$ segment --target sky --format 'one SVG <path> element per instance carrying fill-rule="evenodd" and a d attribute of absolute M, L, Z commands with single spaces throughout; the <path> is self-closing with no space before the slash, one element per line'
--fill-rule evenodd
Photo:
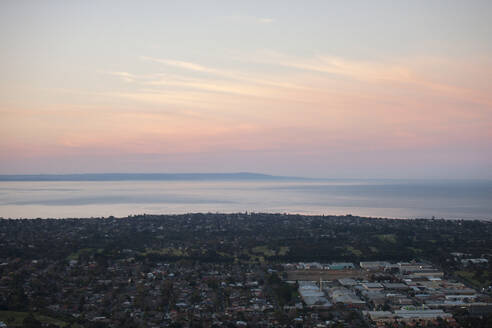
<path fill-rule="evenodd" d="M 252 172 L 313 177 L 394 178 L 492 178 L 492 13 L 492 1 L 285 1 L 41 1 L 5 0 L 0 2 L 0 174 L 135 172 Z"/>

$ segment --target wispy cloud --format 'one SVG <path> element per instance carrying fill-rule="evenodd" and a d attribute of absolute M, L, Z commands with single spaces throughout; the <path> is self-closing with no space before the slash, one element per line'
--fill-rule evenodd
<path fill-rule="evenodd" d="M 296 57 L 279 53 L 265 52 L 258 56 L 244 56 L 236 59 L 238 65 L 226 68 L 192 61 L 142 56 L 141 60 L 160 65 L 153 74 L 135 74 L 123 71 L 111 73 L 120 78 L 133 81 L 135 88 L 105 93 L 110 97 L 152 104 L 158 107 L 163 105 L 191 110 L 195 109 L 205 115 L 222 115 L 249 120 L 259 116 L 290 124 L 304 124 L 311 127 L 323 125 L 335 131 L 339 125 L 345 128 L 358 122 L 363 122 L 386 127 L 396 135 L 404 130 L 394 130 L 393 126 L 415 126 L 426 115 L 425 127 L 420 124 L 419 129 L 437 130 L 444 114 L 451 120 L 478 121 L 486 114 L 482 108 L 489 106 L 492 102 L 487 93 L 461 86 L 439 76 L 427 74 L 427 70 L 416 60 L 382 61 L 357 60 L 325 55 L 306 57 Z M 473 111 L 464 112 L 459 104 L 469 104 L 476 107 Z M 254 70 L 255 66 L 262 67 L 260 71 Z M 266 75 L 265 66 L 270 73 Z"/>
<path fill-rule="evenodd" d="M 272 18 L 260 18 L 257 20 L 261 23 L 268 24 L 275 22 L 276 21 Z"/>
<path fill-rule="evenodd" d="M 411 71 L 407 68 L 401 65 L 393 64 L 385 62 L 373 62 L 361 60 L 352 60 L 335 56 L 321 55 L 300 58 L 291 56 L 276 52 L 268 51 L 263 51 L 258 55 L 248 59 L 251 61 L 276 66 L 282 66 L 288 68 L 292 68 L 307 71 L 324 73 L 347 76 L 353 78 L 363 80 L 408 80 L 411 76 Z"/>
<path fill-rule="evenodd" d="M 303 85 L 276 79 L 268 78 L 264 77 L 263 74 L 255 74 L 251 72 L 248 72 L 214 68 L 191 62 L 174 60 L 144 56 L 141 56 L 140 59 L 147 61 L 163 64 L 167 66 L 174 67 L 189 71 L 206 73 L 209 75 L 203 78 L 211 80 L 218 77 L 233 80 L 247 82 L 253 84 L 264 85 L 281 88 L 302 89 L 307 89 L 307 87 Z"/>
<path fill-rule="evenodd" d="M 109 72 L 108 74 L 119 77 L 124 81 L 127 82 L 133 82 L 136 80 L 137 76 L 133 74 L 126 72 Z"/>
<path fill-rule="evenodd" d="M 145 84 L 152 86 L 174 86 L 201 90 L 242 95 L 257 96 L 264 94 L 266 90 L 264 88 L 256 87 L 251 85 L 234 83 L 226 81 L 212 81 L 201 79 L 193 79 L 164 77 L 163 78 L 145 82 Z"/>
<path fill-rule="evenodd" d="M 139 57 L 143 60 L 163 64 L 168 66 L 172 66 L 184 69 L 193 71 L 202 72 L 215 73 L 215 70 L 203 66 L 195 63 L 184 61 L 173 60 L 167 59 L 149 57 L 145 56 L 144 56 Z"/>
<path fill-rule="evenodd" d="M 406 85 L 437 93 L 442 95 L 485 105 L 492 105 L 492 99 L 490 95 L 481 93 L 469 88 L 452 84 L 445 80 L 438 80 L 431 78 L 426 74 L 425 69 L 420 69 L 413 63 L 404 61 L 400 62 L 354 60 L 332 56 L 321 55 L 305 58 L 299 58 L 275 52 L 265 51 L 258 57 L 248 59 L 251 61 L 256 61 L 265 64 L 309 72 L 324 73 L 335 76 L 340 76 L 364 82 L 384 84 L 391 84 L 395 88 L 395 84 Z M 451 67 L 463 63 L 448 63 L 447 66 Z"/>

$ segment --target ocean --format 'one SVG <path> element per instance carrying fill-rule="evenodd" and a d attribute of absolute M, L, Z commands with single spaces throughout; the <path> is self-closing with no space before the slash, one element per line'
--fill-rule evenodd
<path fill-rule="evenodd" d="M 345 179 L 328 180 L 276 179 L 250 180 L 246 179 L 230 180 L 209 180 L 197 179 L 157 181 L 147 180 L 120 180 L 114 181 L 0 181 L 0 218 L 56 218 L 119 217 L 141 214 L 172 214 L 198 212 L 259 212 L 340 215 L 350 214 L 360 216 L 398 218 L 431 218 L 492 220 L 492 181 L 446 180 L 365 180 Z"/>

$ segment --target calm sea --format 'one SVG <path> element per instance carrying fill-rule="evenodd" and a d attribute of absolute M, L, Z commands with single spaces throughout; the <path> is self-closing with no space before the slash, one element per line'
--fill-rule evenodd
<path fill-rule="evenodd" d="M 296 181 L 284 180 L 280 181 L 76 181 L 0 182 L 0 217 L 9 218 L 40 218 L 123 216 L 134 214 L 163 214 L 197 212 L 261 212 L 315 214 L 347 214 L 376 217 L 415 218 L 435 218 L 492 219 L 492 181 L 430 181 L 378 180 L 338 180 Z"/>

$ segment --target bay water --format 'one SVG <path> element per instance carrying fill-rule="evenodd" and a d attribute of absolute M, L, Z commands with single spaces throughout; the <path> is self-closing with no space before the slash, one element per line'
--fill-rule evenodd
<path fill-rule="evenodd" d="M 426 218 L 471 219 L 492 220 L 492 181 L 466 180 L 358 180 L 354 179 L 318 180 L 291 180 L 286 179 L 267 181 L 230 180 L 224 181 L 147 181 L 0 181 L 0 218 L 69 218 L 123 216 L 142 214 L 173 214 L 197 212 L 258 212 L 339 215 L 349 214 L 361 216 L 398 218 Z"/>

